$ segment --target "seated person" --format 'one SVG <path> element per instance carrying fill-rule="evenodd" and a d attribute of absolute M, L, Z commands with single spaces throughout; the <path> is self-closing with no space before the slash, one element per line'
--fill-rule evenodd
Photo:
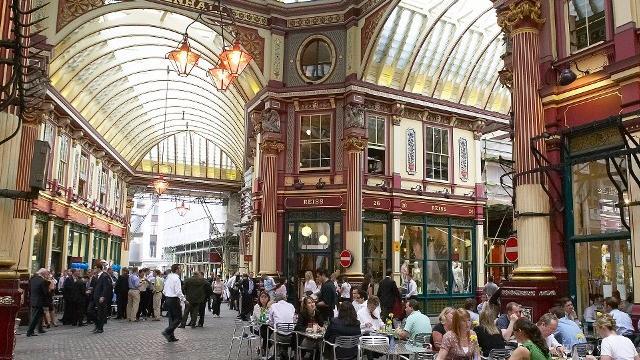
<path fill-rule="evenodd" d="M 361 309 L 367 306 L 367 294 L 363 289 L 355 287 L 351 289 L 352 305 L 357 314 L 360 309 Z"/>
<path fill-rule="evenodd" d="M 555 336 L 559 343 L 563 345 L 566 349 L 572 349 L 575 344 L 584 343 L 587 341 L 581 329 L 574 321 L 564 317 L 565 313 L 563 308 L 559 307 L 554 307 L 549 311 L 558 318 L 557 330 Z"/>
<path fill-rule="evenodd" d="M 565 350 L 561 344 L 556 340 L 554 334 L 557 330 L 558 324 L 558 320 L 555 314 L 550 313 L 546 313 L 541 316 L 536 324 L 545 340 L 550 352 L 551 356 L 563 356 Z"/>
<path fill-rule="evenodd" d="M 503 337 L 505 341 L 509 341 L 513 334 L 513 327 L 515 323 L 522 315 L 521 305 L 517 303 L 513 302 L 509 302 L 505 307 L 506 313 L 500 315 L 496 321 L 496 326 L 501 330 Z"/>
<path fill-rule="evenodd" d="M 443 337 L 448 330 L 450 330 L 454 309 L 450 307 L 445 307 L 439 315 L 439 323 L 435 325 L 432 329 L 431 343 L 433 351 L 439 351 Z"/>
<path fill-rule="evenodd" d="M 363 334 L 380 329 L 384 326 L 384 322 L 381 318 L 381 311 L 379 298 L 376 296 L 371 296 L 367 302 L 366 301 L 366 306 L 361 308 L 357 313 L 357 317 L 360 323 L 361 330 Z"/>
<path fill-rule="evenodd" d="M 416 334 L 425 333 L 432 333 L 432 329 L 429 317 L 421 313 L 420 309 L 420 305 L 418 301 L 414 299 L 410 299 L 405 304 L 405 312 L 407 317 L 403 327 L 396 330 L 396 332 L 401 340 L 414 339 Z"/>
<path fill-rule="evenodd" d="M 471 298 L 470 298 L 465 301 L 464 307 L 467 311 L 473 324 L 473 322 L 474 322 L 478 323 L 479 319 L 479 314 L 475 312 L 476 308 L 476 303 L 475 299 Z"/>
<path fill-rule="evenodd" d="M 488 357 L 491 350 L 496 349 L 505 349 L 505 341 L 500 330 L 496 326 L 495 322 L 497 315 L 495 307 L 491 306 L 487 306 L 480 314 L 479 319 L 479 325 L 473 330 L 476 332 L 478 340 L 478 345 L 480 346 L 483 356 Z"/>
<path fill-rule="evenodd" d="M 600 346 L 600 360 L 640 360 L 640 358 L 632 341 L 627 337 L 618 335 L 616 332 L 616 324 L 614 319 L 608 314 L 605 314 L 596 320 L 594 327 L 599 336 L 602 338 L 602 342 Z M 596 358 L 591 355 L 587 355 L 586 360 L 596 360 Z"/>
<path fill-rule="evenodd" d="M 618 335 L 629 336 L 633 335 L 634 330 L 630 316 L 626 313 L 620 310 L 619 309 L 619 303 L 617 299 L 612 297 L 608 297 L 605 301 L 604 309 L 615 321 L 616 327 L 616 331 Z"/>
<path fill-rule="evenodd" d="M 274 293 L 274 302 L 269 309 L 268 316 L 268 322 L 277 332 L 277 325 L 283 323 L 293 323 L 295 311 L 294 306 L 286 301 L 286 295 L 279 293 Z M 275 339 L 280 342 L 286 342 L 291 340 L 291 333 L 276 332 Z"/>
<path fill-rule="evenodd" d="M 335 342 L 336 337 L 341 336 L 358 336 L 361 334 L 360 329 L 360 325 L 353 307 L 348 301 L 344 301 L 338 305 L 338 316 L 331 319 L 325 333 L 324 338 L 331 343 Z M 336 353 L 337 357 L 342 358 L 357 357 L 358 349 L 357 347 L 352 349 L 336 349 Z M 327 350 L 331 347 L 326 346 Z"/>
<path fill-rule="evenodd" d="M 604 299 L 602 295 L 595 295 L 593 302 L 589 307 L 585 308 L 583 315 L 584 321 L 588 323 L 594 323 L 597 317 L 595 312 L 604 312 Z"/>
<path fill-rule="evenodd" d="M 299 315 L 298 320 L 295 326 L 295 331 L 304 332 L 309 329 L 315 332 L 324 325 L 324 321 L 319 312 L 316 311 L 316 301 L 310 296 L 306 296 L 303 301 L 303 305 Z M 304 339 L 299 343 L 301 347 L 308 348 L 320 348 L 321 340 L 314 340 L 304 336 Z"/>
<path fill-rule="evenodd" d="M 575 310 L 573 303 L 571 299 L 567 297 L 565 297 L 560 299 L 560 305 L 563 309 L 565 313 L 564 317 L 575 322 L 580 326 L 581 326 L 581 324 L 578 316 Z"/>

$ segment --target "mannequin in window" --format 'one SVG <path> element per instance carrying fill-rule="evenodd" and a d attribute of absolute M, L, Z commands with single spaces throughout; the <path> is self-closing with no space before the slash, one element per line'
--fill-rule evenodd
<path fill-rule="evenodd" d="M 463 291 L 464 287 L 464 275 L 462 267 L 460 263 L 456 261 L 452 262 L 452 270 L 454 282 L 454 285 L 453 292 L 457 292 L 459 293 Z"/>

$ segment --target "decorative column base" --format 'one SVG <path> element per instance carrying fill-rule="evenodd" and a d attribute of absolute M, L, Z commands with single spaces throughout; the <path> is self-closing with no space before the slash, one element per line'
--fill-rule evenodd
<path fill-rule="evenodd" d="M 346 268 L 345 275 L 352 286 L 360 285 L 364 279 L 364 275 L 362 272 L 363 267 L 362 256 L 362 231 L 346 231 L 345 237 L 346 239 L 346 249 L 352 253 L 352 262 L 350 267 Z"/>
<path fill-rule="evenodd" d="M 0 260 L 0 333 L 5 335 L 3 341 L 0 341 L 0 360 L 9 359 L 13 359 L 13 355 L 15 344 L 15 322 L 17 313 L 20 307 L 21 298 L 21 294 L 19 290 L 19 274 L 10 269 L 16 263 L 11 260 Z"/>
<path fill-rule="evenodd" d="M 544 280 L 531 280 L 527 281 L 519 280 L 510 280 L 502 283 L 501 288 L 502 292 L 500 297 L 501 305 L 503 310 L 507 303 L 511 302 L 515 302 L 522 305 L 523 316 L 528 318 L 535 322 L 554 305 L 558 297 L 558 292 L 557 285 L 554 281 Z"/>

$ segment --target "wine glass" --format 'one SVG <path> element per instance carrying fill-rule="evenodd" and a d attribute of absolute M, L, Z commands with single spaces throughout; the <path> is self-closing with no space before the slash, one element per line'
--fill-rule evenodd
<path fill-rule="evenodd" d="M 590 343 L 588 343 L 585 345 L 585 349 L 588 355 L 592 355 L 594 350 L 594 345 Z"/>

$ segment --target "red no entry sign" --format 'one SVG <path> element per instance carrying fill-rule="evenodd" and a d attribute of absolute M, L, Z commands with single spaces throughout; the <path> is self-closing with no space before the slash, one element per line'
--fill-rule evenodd
<path fill-rule="evenodd" d="M 348 250 L 343 250 L 340 254 L 340 265 L 345 268 L 347 268 L 351 266 L 352 262 L 352 255 L 350 251 Z"/>
<path fill-rule="evenodd" d="M 505 255 L 506 259 L 510 262 L 516 262 L 518 259 L 518 246 L 517 237 L 515 236 L 511 236 L 506 240 L 505 245 Z"/>

